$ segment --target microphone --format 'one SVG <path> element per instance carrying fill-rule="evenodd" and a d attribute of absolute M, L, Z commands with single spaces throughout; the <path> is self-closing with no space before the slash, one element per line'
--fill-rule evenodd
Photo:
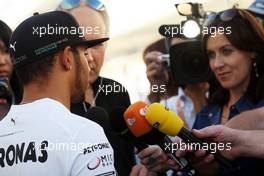
<path fill-rule="evenodd" d="M 155 145 L 153 144 L 163 145 L 162 142 L 165 135 L 157 130 L 149 132 L 148 131 L 144 133 L 142 130 L 141 133 L 137 138 L 133 133 L 139 134 L 139 132 L 131 131 L 128 127 L 124 119 L 124 113 L 125 113 L 127 109 L 125 108 L 116 108 L 110 115 L 110 117 L 116 117 L 114 118 L 109 118 L 111 119 L 110 121 L 112 129 L 115 132 L 120 136 L 121 136 L 127 140 L 130 141 L 140 143 L 141 146 L 134 146 L 140 151 L 148 147 L 148 145 L 146 144 Z M 148 124 L 147 123 L 147 127 L 141 126 L 142 128 L 141 130 L 145 128 L 148 129 L 149 127 L 153 128 Z M 133 143 L 136 145 L 138 144 Z M 158 142 L 159 140 L 159 144 Z"/>
<path fill-rule="evenodd" d="M 154 103 L 150 105 L 149 105 L 146 112 L 145 117 L 148 122 L 155 128 L 162 132 L 162 133 L 167 134 L 173 136 L 178 136 L 188 143 L 197 143 L 203 146 L 203 144 L 211 144 L 209 143 L 204 141 L 194 136 L 188 129 L 184 127 L 184 123 L 179 116 L 175 113 L 166 109 L 165 108 L 164 106 L 158 103 Z M 207 150 L 206 152 L 214 155 L 215 159 L 222 165 L 227 168 L 232 168 L 232 165 L 230 161 L 224 157 L 218 152 L 215 153 L 214 154 L 212 150 Z"/>
<path fill-rule="evenodd" d="M 170 151 L 166 150 L 166 147 L 164 147 L 164 143 L 172 143 L 169 137 L 165 135 L 157 130 L 152 128 L 152 127 L 145 118 L 144 115 L 146 111 L 147 104 L 141 101 L 129 106 L 127 109 L 123 108 L 116 109 L 111 116 L 115 114 L 115 118 L 111 118 L 111 120 L 116 119 L 111 122 L 112 126 L 115 130 L 113 130 L 117 132 L 123 136 L 128 140 L 132 140 L 137 148 L 143 149 L 149 147 L 145 144 L 147 143 L 152 145 L 157 144 L 167 153 L 169 153 L 171 158 L 175 160 L 181 169 L 178 173 L 182 172 L 186 172 L 189 176 L 193 176 L 198 174 L 196 170 L 191 166 L 186 159 L 176 157 L 175 153 L 171 153 Z"/>
<path fill-rule="evenodd" d="M 107 113 L 103 108 L 99 107 L 92 107 L 88 109 L 87 110 L 87 111 L 84 116 L 85 117 L 88 119 L 93 121 L 94 122 L 95 122 L 101 126 L 104 130 L 106 135 L 111 131 L 111 127 L 108 114 Z"/>
<path fill-rule="evenodd" d="M 133 104 L 128 107 L 123 114 L 123 118 L 121 121 L 125 122 L 126 126 L 133 135 L 141 141 L 145 141 L 148 144 L 152 145 L 157 144 L 163 148 L 165 135 L 152 127 L 145 118 L 144 115 L 146 110 L 147 104 L 141 101 L 138 102 Z M 169 142 L 171 142 L 169 138 L 168 137 Z"/>
<path fill-rule="evenodd" d="M 143 142 L 137 138 L 132 133 L 128 128 L 123 118 L 123 115 L 126 110 L 126 108 L 124 107 L 120 107 L 115 109 L 110 113 L 110 123 L 113 131 L 123 138 L 128 141 L 131 141 L 136 148 L 137 148 L 138 152 L 139 152 L 148 147 L 148 145 L 144 142 Z"/>
<path fill-rule="evenodd" d="M 113 110 L 110 114 L 110 121 L 113 132 L 114 131 L 119 135 L 130 141 L 136 141 L 141 143 L 145 146 L 140 148 L 144 149 L 148 147 L 148 145 L 146 144 L 155 145 L 153 144 L 163 145 L 164 137 L 165 135 L 157 130 L 152 128 L 152 126 L 148 123 L 144 117 L 142 119 L 139 114 L 137 115 L 132 113 L 137 113 L 133 106 L 135 105 L 135 104 L 128 106 L 128 110 L 124 107 L 117 108 Z M 134 123 L 133 127 L 127 124 L 125 120 L 125 115 L 130 124 Z M 138 103 L 136 106 L 138 107 Z M 134 110 L 133 112 L 130 110 Z"/>

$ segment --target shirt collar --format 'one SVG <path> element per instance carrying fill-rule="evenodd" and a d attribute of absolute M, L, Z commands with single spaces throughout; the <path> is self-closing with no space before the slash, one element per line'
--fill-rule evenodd
<path fill-rule="evenodd" d="M 236 109 L 238 112 L 239 113 L 244 112 L 242 111 L 248 110 L 256 107 L 255 106 L 249 99 L 248 96 L 245 95 L 241 97 L 240 98 L 235 104 L 230 107 L 231 108 L 230 111 L 232 111 L 232 109 Z"/>

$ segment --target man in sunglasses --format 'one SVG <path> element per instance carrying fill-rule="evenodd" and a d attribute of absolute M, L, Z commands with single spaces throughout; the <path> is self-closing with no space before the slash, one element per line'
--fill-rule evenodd
<path fill-rule="evenodd" d="M 130 104 L 130 100 L 129 96 L 127 92 L 121 84 L 113 80 L 99 76 L 100 71 L 103 63 L 106 48 L 106 44 L 102 44 L 91 48 L 89 48 L 91 56 L 87 58 L 89 64 L 91 68 L 89 79 L 91 86 L 86 90 L 85 95 L 85 101 L 72 105 L 71 110 L 74 113 L 87 118 L 85 113 L 89 107 L 94 106 L 98 106 L 104 108 L 110 116 L 110 118 L 119 118 L 117 117 L 111 117 L 112 112 L 116 109 L 120 108 L 127 108 Z M 60 10 L 66 11 L 73 15 L 80 25 L 85 30 L 84 37 L 88 40 L 101 38 L 105 37 L 109 35 L 109 26 L 108 17 L 105 6 L 101 2 L 97 0 L 63 0 L 58 8 Z M 132 167 L 135 163 L 133 146 L 129 143 L 124 140 L 113 133 L 106 133 L 107 136 L 114 150 L 115 167 L 119 175 L 129 175 Z M 119 87 L 121 91 L 117 92 L 111 91 L 107 91 L 107 87 L 113 90 L 115 86 Z"/>

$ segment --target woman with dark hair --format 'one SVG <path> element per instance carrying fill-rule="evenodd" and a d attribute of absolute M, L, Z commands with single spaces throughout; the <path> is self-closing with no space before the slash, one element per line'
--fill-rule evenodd
<path fill-rule="evenodd" d="M 11 60 L 9 53 L 9 42 L 12 32 L 8 25 L 4 23 L 4 22 L 0 20 L 0 82 L 2 87 L 0 89 L 0 93 L 1 97 L 0 98 L 0 111 L 3 112 L 0 116 L 0 121 L 2 116 L 6 113 L 6 105 L 8 106 L 12 103 L 16 104 L 20 102 L 22 97 L 22 93 L 23 91 L 16 74 L 13 70 L 13 68 Z M 10 84 L 10 88 L 8 88 L 4 85 L 7 85 Z M 10 95 L 10 99 L 7 94 L 9 91 Z M 11 96 L 11 92 L 12 92 L 14 96 L 12 98 Z"/>
<path fill-rule="evenodd" d="M 230 119 L 244 111 L 256 108 L 263 105 L 264 93 L 264 32 L 262 27 L 250 13 L 244 10 L 238 9 L 229 9 L 212 15 L 205 21 L 207 29 L 216 29 L 219 31 L 215 34 L 205 34 L 203 40 L 203 49 L 206 53 L 210 67 L 213 72 L 215 77 L 219 84 L 218 87 L 210 97 L 208 105 L 198 114 L 195 122 L 193 128 L 198 129 L 217 124 L 224 124 Z M 262 169 L 257 160 L 253 159 L 240 159 L 234 161 L 234 167 L 240 168 L 240 175 L 258 175 L 261 173 Z M 229 175 L 231 174 L 221 169 L 221 175 Z"/>

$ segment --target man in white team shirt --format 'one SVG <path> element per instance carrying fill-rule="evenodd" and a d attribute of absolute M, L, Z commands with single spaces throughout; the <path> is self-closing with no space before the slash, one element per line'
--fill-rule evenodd
<path fill-rule="evenodd" d="M 27 19 L 18 26 L 11 37 L 10 46 L 10 53 L 16 70 L 24 88 L 24 93 L 21 105 L 14 105 L 8 114 L 0 123 L 0 176 L 31 176 L 35 175 L 40 176 L 90 176 L 94 175 L 101 176 L 116 175 L 113 160 L 113 151 L 101 127 L 95 123 L 86 119 L 70 113 L 69 109 L 71 102 L 78 102 L 84 97 L 84 93 L 88 85 L 88 78 L 89 68 L 85 55 L 89 53 L 89 48 L 108 40 L 105 38 L 88 41 L 84 39 L 82 31 L 78 31 L 78 24 L 72 16 L 64 12 L 55 11 L 42 14 L 37 14 Z"/>

